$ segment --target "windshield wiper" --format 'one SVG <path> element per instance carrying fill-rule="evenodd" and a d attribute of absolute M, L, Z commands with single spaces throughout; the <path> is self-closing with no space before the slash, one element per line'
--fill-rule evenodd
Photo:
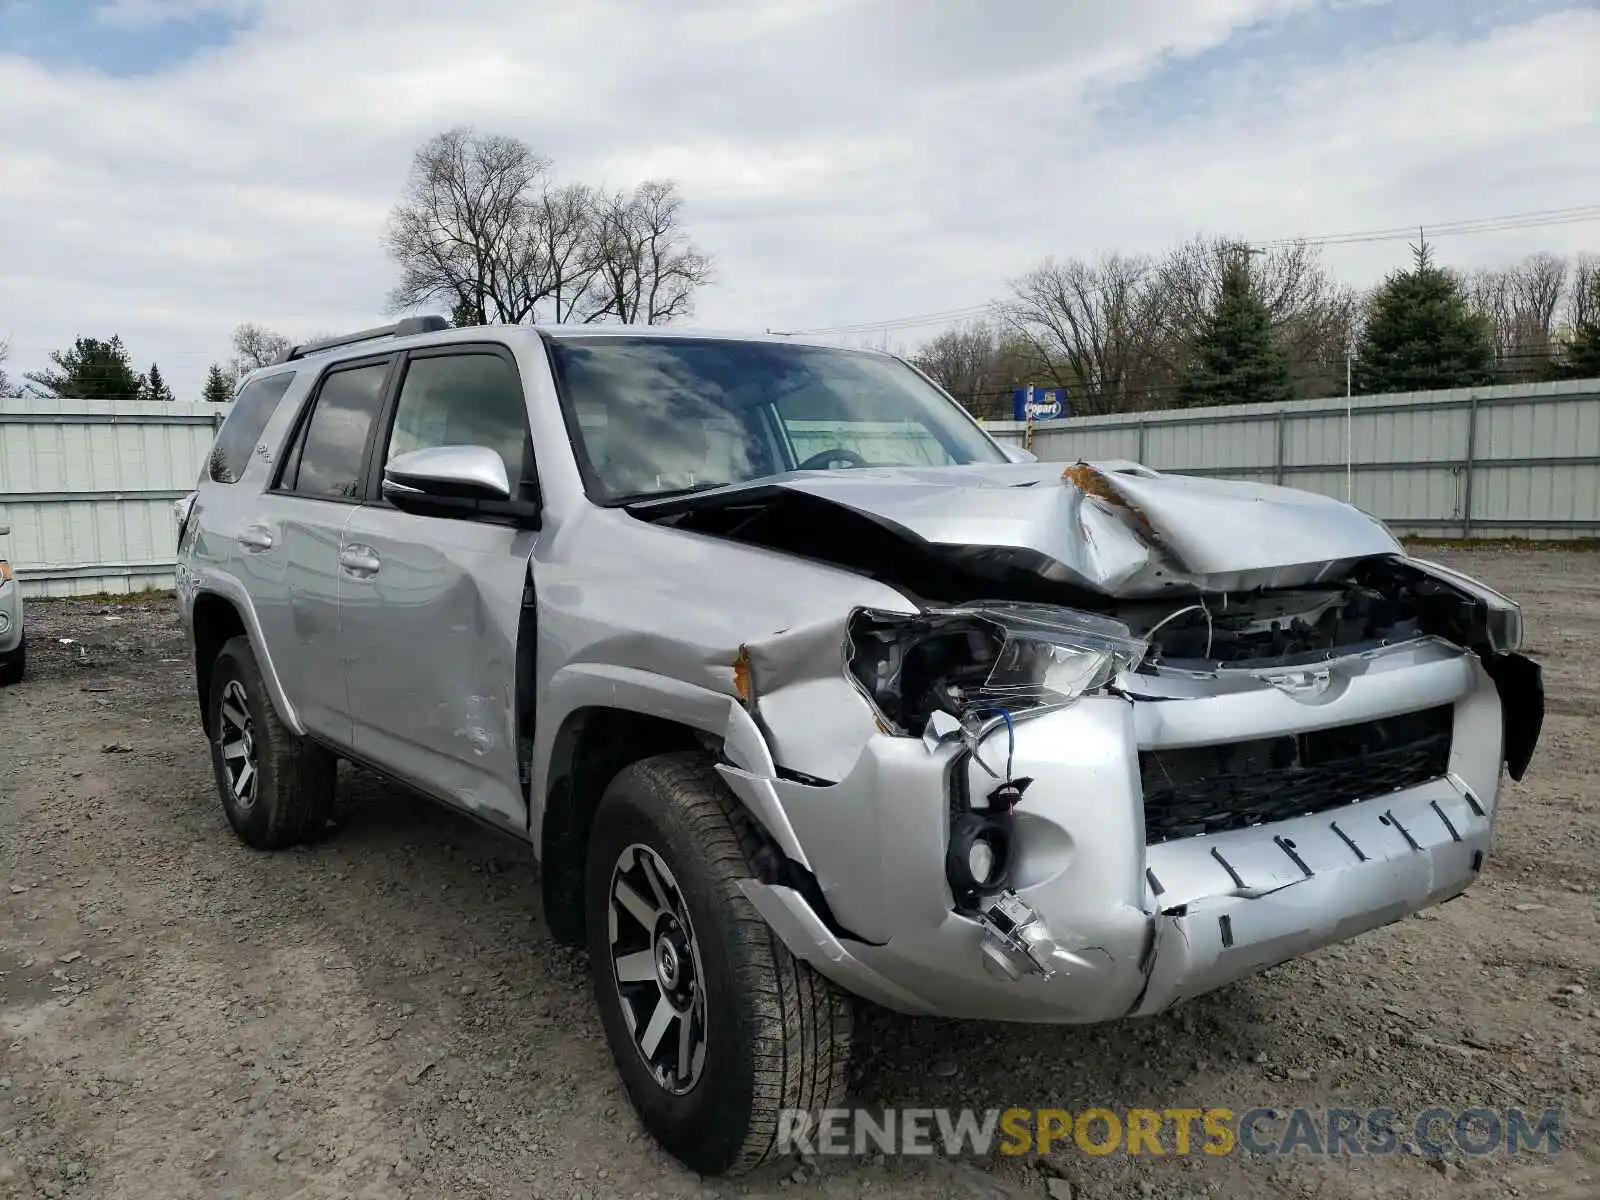
<path fill-rule="evenodd" d="M 663 501 L 729 486 L 727 483 L 706 482 L 667 490 L 632 493 L 614 498 L 610 503 L 615 506 L 625 507 L 657 501 Z"/>

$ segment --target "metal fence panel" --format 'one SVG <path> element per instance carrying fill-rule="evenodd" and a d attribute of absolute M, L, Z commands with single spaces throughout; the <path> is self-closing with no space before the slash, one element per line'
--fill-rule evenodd
<path fill-rule="evenodd" d="M 1128 458 L 1160 470 L 1283 484 L 1353 501 L 1403 534 L 1466 537 L 1574 538 L 1600 535 L 1600 379 L 1389 395 L 1090 417 L 1034 423 L 988 422 L 989 431 L 1006 441 L 1024 442 L 1045 461 Z"/>
<path fill-rule="evenodd" d="M 1600 380 L 1354 398 L 1338 398 L 1225 408 L 1121 414 L 1036 423 L 1030 432 L 1016 422 L 989 422 L 990 430 L 1008 442 L 1025 440 L 1044 461 L 1128 458 L 1164 470 L 1295 486 L 1352 501 L 1405 534 L 1565 538 L 1600 535 Z M 227 407 L 204 404 L 107 401 L 0 400 L 0 523 L 13 531 L 0 545 L 33 595 L 74 594 L 171 586 L 174 539 L 170 502 L 192 488 Z"/>
<path fill-rule="evenodd" d="M 227 407 L 199 402 L 167 402 L 0 399 L 0 524 L 12 530 L 0 546 L 33 596 L 134 591 L 171 586 L 175 540 L 171 503 L 193 487 Z"/>

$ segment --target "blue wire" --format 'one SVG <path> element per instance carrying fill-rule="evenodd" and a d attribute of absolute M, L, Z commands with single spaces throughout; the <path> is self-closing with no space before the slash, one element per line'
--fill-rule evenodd
<path fill-rule="evenodd" d="M 1008 732 L 1008 749 L 1006 769 L 1004 782 L 1011 782 L 1013 775 L 1015 743 L 1015 730 L 1013 717 L 1010 710 L 996 705 L 974 706 L 980 710 L 997 714 L 1003 718 L 1006 724 Z"/>

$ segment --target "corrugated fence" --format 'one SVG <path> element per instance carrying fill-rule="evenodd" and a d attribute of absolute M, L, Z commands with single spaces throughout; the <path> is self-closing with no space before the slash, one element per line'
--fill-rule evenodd
<path fill-rule="evenodd" d="M 1564 538 L 1600 536 L 1600 380 L 1354 398 L 1323 399 L 1285 404 L 1125 414 L 1035 423 L 1030 435 L 1018 422 L 989 422 L 990 430 L 1006 441 L 1028 440 L 1044 461 L 1127 458 L 1161 470 L 1285 484 L 1352 500 L 1402 533 L 1428 536 Z M 175 536 L 171 503 L 193 487 L 227 407 L 208 404 L 106 401 L 0 400 L 0 525 L 12 528 L 0 545 L 34 595 L 65 595 L 171 587 Z"/>
<path fill-rule="evenodd" d="M 0 553 L 11 560 L 29 596 L 133 591 L 172 587 L 176 535 L 171 503 L 193 488 L 227 407 L 199 402 L 169 402 L 0 399 L 0 527 L 10 526 L 10 535 L 0 539 Z"/>
<path fill-rule="evenodd" d="M 1044 461 L 1131 459 L 1158 470 L 1288 485 L 1348 500 L 1385 521 L 1399 534 L 1444 537 L 1574 538 L 1600 536 L 1600 379 L 1357 397 L 1310 400 L 1287 403 L 1124 414 L 1035 422 L 1029 436 L 1020 422 L 987 422 L 990 431 L 1007 442 L 1030 440 L 1030 449 Z"/>

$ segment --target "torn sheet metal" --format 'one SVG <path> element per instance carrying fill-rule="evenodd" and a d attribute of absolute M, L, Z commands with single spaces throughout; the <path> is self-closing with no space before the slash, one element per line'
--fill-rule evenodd
<path fill-rule="evenodd" d="M 1310 492 L 1264 484 L 1172 475 L 1106 472 L 1103 477 L 1127 504 L 1147 516 L 1165 550 L 1190 573 L 1213 578 L 1271 571 L 1270 586 L 1300 585 L 1336 575 L 1359 558 L 1404 552 L 1399 544 L 1380 523 L 1350 505 Z M 1250 585 L 1228 585 L 1222 590 L 1237 590 Z"/>
<path fill-rule="evenodd" d="M 736 687 L 742 679 L 747 705 L 770 745 L 774 759 L 792 771 L 826 780 L 841 780 L 858 760 L 868 740 L 879 731 L 878 718 L 848 674 L 845 661 L 848 611 L 837 616 L 786 630 L 742 645 L 735 666 Z"/>

